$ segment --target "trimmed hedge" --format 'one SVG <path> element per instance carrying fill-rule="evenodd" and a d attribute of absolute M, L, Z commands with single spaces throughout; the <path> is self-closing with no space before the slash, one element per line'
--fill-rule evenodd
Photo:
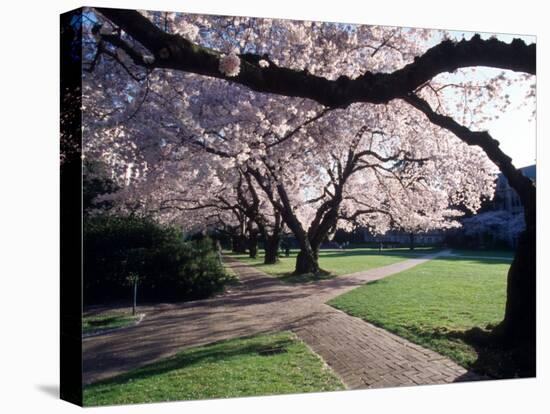
<path fill-rule="evenodd" d="M 184 241 L 181 231 L 172 227 L 162 226 L 150 220 L 140 218 L 100 216 L 86 219 L 84 223 L 84 303 L 87 305 L 130 300 L 132 296 L 131 277 L 138 277 L 138 301 L 181 301 L 205 298 L 221 290 L 233 278 L 228 276 L 219 260 L 218 254 L 211 239 Z"/>

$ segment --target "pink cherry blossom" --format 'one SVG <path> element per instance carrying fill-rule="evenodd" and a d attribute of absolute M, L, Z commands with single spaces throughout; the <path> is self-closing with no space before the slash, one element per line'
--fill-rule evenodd
<path fill-rule="evenodd" d="M 238 75 L 240 71 L 240 59 L 234 52 L 229 54 L 221 57 L 219 63 L 219 68 L 220 72 L 229 77 L 233 77 Z"/>

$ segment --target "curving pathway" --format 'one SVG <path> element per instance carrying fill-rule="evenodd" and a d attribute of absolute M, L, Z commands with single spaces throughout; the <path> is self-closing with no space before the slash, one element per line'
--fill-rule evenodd
<path fill-rule="evenodd" d="M 241 281 L 240 285 L 223 295 L 210 299 L 180 304 L 166 304 L 141 309 L 148 315 L 139 325 L 93 337 L 83 339 L 83 368 L 85 385 L 173 355 L 184 348 L 202 345 L 226 339 L 274 331 L 291 330 L 323 358 L 349 388 L 362 388 L 445 383 L 482 379 L 441 355 L 417 345 L 353 316 L 348 315 L 325 304 L 329 300 L 358 286 L 408 269 L 448 252 L 442 252 L 378 268 L 308 284 L 287 284 L 254 268 L 227 257 L 225 263 L 236 272 Z"/>

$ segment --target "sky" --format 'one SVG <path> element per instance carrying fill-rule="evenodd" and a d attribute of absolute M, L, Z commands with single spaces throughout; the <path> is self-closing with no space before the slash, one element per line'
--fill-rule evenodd
<path fill-rule="evenodd" d="M 519 102 L 524 98 L 524 90 L 513 85 L 506 89 L 510 96 L 513 103 L 509 109 L 504 113 L 499 113 L 499 119 L 491 121 L 487 123 L 488 130 L 492 137 L 500 142 L 500 146 L 503 151 L 512 158 L 513 164 L 519 168 L 527 166 L 536 163 L 536 115 L 532 117 L 532 110 L 535 108 L 525 106 L 518 109 L 514 103 Z M 495 34 L 498 39 L 508 43 L 515 38 L 521 38 L 528 44 L 536 42 L 535 36 L 524 36 L 509 34 Z M 464 38 L 469 39 L 475 32 L 463 32 L 453 31 L 448 34 L 453 38 L 460 39 Z M 494 34 L 491 33 L 480 33 L 482 38 L 488 38 Z M 437 43 L 440 39 L 433 39 L 433 44 Z M 485 70 L 482 68 L 480 72 L 481 77 Z"/>
<path fill-rule="evenodd" d="M 534 164 L 536 161 L 536 120 L 529 121 L 530 116 L 529 111 L 524 108 L 521 110 L 510 111 L 502 116 L 499 120 L 492 121 L 489 127 L 489 131 L 492 136 L 500 142 L 501 149 L 512 158 L 513 164 L 517 167 L 522 167 Z"/>

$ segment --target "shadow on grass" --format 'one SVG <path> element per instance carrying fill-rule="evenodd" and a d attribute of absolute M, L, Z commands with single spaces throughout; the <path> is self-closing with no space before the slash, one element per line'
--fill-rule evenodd
<path fill-rule="evenodd" d="M 451 249 L 453 254 L 457 254 L 463 256 L 473 256 L 492 257 L 513 258 L 515 254 L 515 250 L 511 249 L 502 249 L 498 250 L 486 249 L 466 249 L 455 248 Z"/>
<path fill-rule="evenodd" d="M 490 331 L 476 327 L 466 331 L 454 333 L 454 335 L 474 348 L 479 356 L 470 368 L 495 378 L 527 378 L 537 376 L 534 367 L 536 366 L 534 348 L 526 344 L 522 345 L 508 346 L 501 341 Z"/>
<path fill-rule="evenodd" d="M 325 280 L 332 279 L 336 277 L 336 275 L 322 269 L 320 274 L 316 274 L 310 273 L 297 275 L 293 273 L 285 273 L 277 277 L 283 282 L 291 284 L 302 284 L 316 282 L 321 280 Z"/>
<path fill-rule="evenodd" d="M 471 256 L 467 257 L 453 256 L 446 256 L 444 255 L 436 257 L 431 260 L 440 261 L 444 261 L 467 262 L 472 262 L 480 264 L 502 264 L 511 265 L 513 258 L 501 257 L 503 258 L 491 258 L 475 257 Z"/>
<path fill-rule="evenodd" d="M 254 354 L 267 357 L 286 352 L 288 347 L 295 342 L 290 338 L 281 338 L 276 340 L 271 340 L 267 343 L 263 342 L 255 342 L 246 344 L 238 343 L 233 344 L 223 341 L 215 343 L 196 349 L 189 350 L 155 363 L 139 368 L 109 379 L 98 381 L 87 386 L 87 388 L 102 385 L 118 385 L 163 374 L 179 369 L 197 364 L 212 362 L 216 362 L 238 356 L 245 356 Z M 247 338 L 239 338 L 242 340 Z"/>
<path fill-rule="evenodd" d="M 100 327 L 112 324 L 113 323 L 121 321 L 124 317 L 122 317 L 118 315 L 113 315 L 115 316 L 111 316 L 99 319 L 91 319 L 87 320 L 87 323 L 91 326 L 96 327 Z"/>
<path fill-rule="evenodd" d="M 320 251 L 320 258 L 330 258 L 357 256 L 384 256 L 401 257 L 404 259 L 436 253 L 442 249 L 430 248 L 428 249 L 416 250 L 392 249 L 385 249 L 381 251 L 374 249 L 373 250 L 357 249 L 336 250 L 330 251 Z"/>
<path fill-rule="evenodd" d="M 442 249 L 438 248 L 430 248 L 410 250 L 408 249 L 384 249 L 380 251 L 377 249 L 353 248 L 348 248 L 346 249 L 320 249 L 319 254 L 319 258 L 343 258 L 353 256 L 392 256 L 403 257 L 404 259 L 436 253 Z M 263 256 L 259 254 L 258 259 L 252 259 L 243 254 L 230 252 L 223 252 L 227 256 L 238 260 L 249 261 L 259 260 L 259 263 L 254 263 L 254 267 L 269 267 L 273 265 L 261 262 Z M 297 258 L 299 250 L 292 250 L 289 256 L 280 256 L 281 259 L 289 259 L 293 260 Z"/>
<path fill-rule="evenodd" d="M 427 343 L 435 341 L 441 340 L 459 343 L 461 342 L 473 348 L 478 357 L 473 363 L 467 364 L 467 368 L 479 374 L 496 379 L 529 378 L 536 375 L 532 368 L 535 366 L 535 356 L 531 347 L 525 345 L 515 346 L 508 346 L 491 333 L 492 326 L 488 325 L 485 329 L 475 327 L 465 331 L 453 330 L 449 330 L 445 328 L 440 328 L 430 331 L 412 330 L 417 336 L 423 338 Z"/>

